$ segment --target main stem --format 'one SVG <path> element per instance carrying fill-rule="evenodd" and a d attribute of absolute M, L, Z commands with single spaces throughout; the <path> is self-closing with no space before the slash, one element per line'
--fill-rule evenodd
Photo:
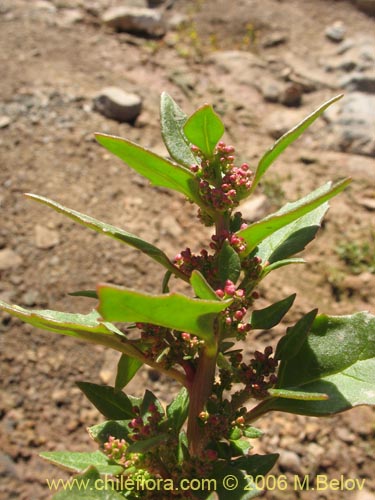
<path fill-rule="evenodd" d="M 204 347 L 199 357 L 197 369 L 192 383 L 189 389 L 189 395 L 190 399 L 188 419 L 187 434 L 189 445 L 189 451 L 192 456 L 198 456 L 204 449 L 206 444 L 203 425 L 199 420 L 199 415 L 205 408 L 206 403 L 212 392 L 212 387 L 214 383 L 217 358 L 220 342 L 220 335 L 221 329 L 219 324 L 216 324 L 214 343 Z M 223 234 L 223 231 L 229 230 L 229 225 L 230 217 L 229 213 L 219 213 L 216 214 L 215 227 L 215 232 L 217 236 Z"/>

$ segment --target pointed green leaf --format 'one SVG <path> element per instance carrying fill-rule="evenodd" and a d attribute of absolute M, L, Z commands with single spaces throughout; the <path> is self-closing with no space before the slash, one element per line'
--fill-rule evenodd
<path fill-rule="evenodd" d="M 312 326 L 314 320 L 317 314 L 318 309 L 314 309 L 302 317 L 294 326 L 287 328 L 286 334 L 280 340 L 276 348 L 275 357 L 276 359 L 288 361 L 298 354 Z M 279 382 L 281 379 L 281 368 L 279 371 Z"/>
<path fill-rule="evenodd" d="M 202 201 L 199 195 L 199 189 L 198 182 L 193 173 L 184 167 L 171 162 L 140 146 L 124 139 L 118 137 L 102 134 L 95 134 L 97 141 L 108 150 L 117 156 L 122 160 L 130 167 L 149 180 L 153 185 L 165 187 L 179 192 L 202 206 Z"/>
<path fill-rule="evenodd" d="M 251 479 L 253 473 L 249 474 L 239 468 L 235 465 L 237 461 L 233 461 L 230 465 L 225 461 L 217 461 L 214 465 L 214 470 L 210 477 L 216 480 L 217 487 L 216 492 L 218 495 L 220 500 L 226 500 L 230 498 L 230 500 L 249 500 L 257 497 L 263 494 L 263 490 L 259 489 L 255 483 Z"/>
<path fill-rule="evenodd" d="M 155 448 L 161 444 L 167 442 L 170 437 L 170 435 L 166 433 L 162 433 L 157 435 L 150 438 L 138 441 L 130 445 L 127 449 L 127 453 L 145 453 Z"/>
<path fill-rule="evenodd" d="M 90 401 L 107 419 L 118 420 L 130 419 L 134 417 L 132 410 L 132 404 L 128 397 L 122 392 L 120 392 L 109 386 L 104 386 L 86 382 L 77 382 L 77 385 Z"/>
<path fill-rule="evenodd" d="M 216 316 L 229 305 L 232 301 L 220 301 L 193 299 L 176 293 L 159 295 L 143 294 L 129 289 L 113 286 L 102 285 L 97 288 L 100 301 L 98 309 L 101 316 L 108 321 L 127 322 L 140 322 L 149 323 L 195 334 L 204 340 L 211 341 L 213 337 L 213 327 Z"/>
<path fill-rule="evenodd" d="M 288 311 L 292 305 L 297 294 L 293 294 L 288 297 L 282 300 L 275 303 L 270 306 L 260 310 L 254 310 L 252 313 L 250 322 L 253 329 L 270 329 L 277 325 Z"/>
<path fill-rule="evenodd" d="M 112 325 L 99 321 L 100 317 L 99 313 L 95 309 L 88 314 L 68 313 L 50 310 L 28 310 L 16 305 L 10 305 L 0 300 L 0 308 L 9 314 L 22 320 L 23 322 L 28 323 L 38 328 L 61 334 L 75 337 L 86 340 L 90 340 L 90 337 L 94 341 L 101 339 L 105 336 L 109 337 L 113 335 Z"/>
<path fill-rule="evenodd" d="M 272 397 L 276 397 L 280 398 L 307 401 L 316 401 L 325 400 L 329 399 L 328 395 L 321 393 L 304 392 L 302 391 L 286 389 L 269 389 L 268 392 Z"/>
<path fill-rule="evenodd" d="M 285 259 L 275 262 L 264 267 L 262 271 L 261 276 L 262 280 L 264 278 L 272 271 L 290 264 L 302 264 L 306 262 L 304 259 L 300 258 L 292 258 L 288 259 Z"/>
<path fill-rule="evenodd" d="M 337 413 L 359 405 L 375 405 L 375 317 L 365 312 L 352 315 L 331 317 L 324 315 L 316 317 L 310 332 L 299 349 L 297 355 L 282 362 L 280 369 L 283 375 L 278 388 L 294 391 L 300 391 L 310 393 L 324 393 L 328 395 L 329 399 L 325 401 L 302 401 L 273 398 L 265 402 L 265 410 L 277 410 L 306 415 L 321 416 Z"/>
<path fill-rule="evenodd" d="M 219 277 L 222 283 L 224 284 L 226 280 L 230 280 L 234 283 L 236 283 L 240 275 L 241 271 L 241 262 L 240 258 L 237 253 L 229 243 L 225 241 L 219 253 L 218 257 L 218 261 Z"/>
<path fill-rule="evenodd" d="M 245 256 L 252 252 L 263 240 L 282 228 L 306 215 L 345 189 L 351 181 L 350 179 L 344 179 L 331 187 L 331 182 L 320 188 L 317 195 L 315 191 L 301 199 L 284 207 L 277 212 L 257 222 L 238 232 L 238 236 L 243 238 L 248 246 L 242 255 Z"/>
<path fill-rule="evenodd" d="M 123 439 L 128 442 L 130 441 L 129 435 L 131 431 L 128 425 L 131 419 L 127 419 L 125 420 L 112 420 L 106 421 L 96 425 L 92 426 L 87 429 L 89 434 L 91 438 L 95 441 L 102 447 L 106 441 L 107 442 L 110 436 L 112 436 L 118 439 Z"/>
<path fill-rule="evenodd" d="M 259 162 L 255 175 L 251 191 L 252 192 L 255 188 L 264 174 L 279 155 L 292 143 L 331 105 L 343 97 L 343 93 L 331 99 L 322 105 L 316 110 L 296 126 L 279 138 L 275 143 L 263 156 Z"/>
<path fill-rule="evenodd" d="M 185 135 L 190 142 L 201 150 L 206 157 L 211 157 L 219 140 L 220 140 L 225 130 L 224 126 L 221 120 L 214 111 L 211 105 L 204 105 L 197 110 L 194 114 L 189 117 L 184 127 L 184 131 Z"/>
<path fill-rule="evenodd" d="M 142 401 L 140 407 L 140 415 L 144 418 L 150 415 L 151 414 L 150 409 L 149 410 L 150 405 L 155 405 L 160 414 L 164 415 L 164 410 L 159 400 L 154 393 L 146 389 L 145 393 L 142 399 Z"/>
<path fill-rule="evenodd" d="M 125 497 L 116 491 L 116 487 L 103 489 L 103 484 L 98 471 L 95 467 L 91 466 L 84 474 L 76 476 L 65 490 L 63 489 L 53 496 L 53 500 L 123 500 Z M 53 491 L 52 480 L 48 481 L 51 485 L 51 489 Z"/>
<path fill-rule="evenodd" d="M 63 214 L 73 220 L 101 234 L 106 235 L 135 248 L 144 253 L 176 274 L 177 269 L 176 269 L 163 251 L 151 244 L 134 235 L 116 227 L 71 209 L 67 208 L 56 202 L 44 197 L 27 193 L 26 196 L 34 200 L 44 204 Z"/>
<path fill-rule="evenodd" d="M 231 450 L 232 452 L 232 456 L 245 455 L 247 455 L 249 451 L 252 447 L 247 439 L 239 439 L 237 440 L 231 440 L 229 441 Z"/>
<path fill-rule="evenodd" d="M 192 286 L 197 297 L 208 300 L 220 300 L 218 296 L 217 296 L 215 292 L 204 277 L 198 270 L 194 270 L 191 275 L 190 280 L 191 286 Z"/>
<path fill-rule="evenodd" d="M 328 201 L 322 205 L 304 216 L 276 231 L 260 243 L 257 250 L 257 256 L 261 258 L 264 262 L 267 261 L 271 264 L 275 264 L 280 261 L 284 260 L 304 249 L 308 243 L 314 239 L 321 225 L 322 220 L 329 207 Z M 324 193 L 326 189 L 326 184 L 314 191 L 311 195 L 319 195 L 319 193 Z M 288 203 L 278 212 L 287 211 L 294 206 L 293 204 Z"/>
<path fill-rule="evenodd" d="M 189 404 L 189 395 L 187 389 L 183 387 L 179 392 L 175 398 L 167 407 L 166 414 L 167 412 L 168 422 L 176 433 L 180 432 L 181 428 L 186 420 L 188 414 Z"/>
<path fill-rule="evenodd" d="M 193 164 L 198 163 L 190 148 L 189 142 L 186 137 L 183 131 L 183 128 L 187 120 L 187 116 L 170 96 L 164 91 L 161 96 L 161 131 L 164 142 L 171 157 L 177 162 L 189 168 Z"/>
<path fill-rule="evenodd" d="M 247 426 L 243 431 L 244 436 L 248 438 L 254 439 L 262 437 L 264 433 L 260 430 L 256 428 L 251 426 Z"/>
<path fill-rule="evenodd" d="M 137 372 L 139 368 L 144 364 L 139 360 L 133 357 L 130 357 L 125 354 L 122 354 L 118 363 L 117 370 L 115 385 L 115 389 L 121 391 L 131 380 Z"/>
<path fill-rule="evenodd" d="M 44 452 L 40 453 L 41 457 L 50 462 L 63 468 L 73 472 L 82 472 L 90 466 L 94 466 L 100 474 L 116 475 L 123 473 L 123 467 L 115 464 L 110 464 L 107 456 L 100 451 L 90 452 L 55 451 L 53 452 Z"/>
<path fill-rule="evenodd" d="M 263 455 L 256 454 L 245 457 L 241 457 L 237 459 L 232 464 L 239 469 L 243 470 L 250 474 L 254 477 L 259 476 L 265 476 L 272 468 L 275 464 L 280 455 L 276 454 L 271 454 Z"/>

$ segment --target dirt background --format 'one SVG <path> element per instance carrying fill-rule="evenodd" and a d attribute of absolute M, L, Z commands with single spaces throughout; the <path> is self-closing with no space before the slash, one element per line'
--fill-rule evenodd
<path fill-rule="evenodd" d="M 1 70 L 0 133 L 0 298 L 23 306 L 85 312 L 91 308 L 88 300 L 69 297 L 66 292 L 93 287 L 100 280 L 155 292 L 160 290 L 161 270 L 145 257 L 126 247 L 79 227 L 59 215 L 22 197 L 24 191 L 40 194 L 135 233 L 158 245 L 172 257 L 189 244 L 195 251 L 207 240 L 208 232 L 200 227 L 190 206 L 179 195 L 154 188 L 96 144 L 92 134 L 97 131 L 123 136 L 165 155 L 158 124 L 159 95 L 166 89 L 189 114 L 206 101 L 213 104 L 227 126 L 226 140 L 235 144 L 239 156 L 255 166 L 262 152 L 284 131 L 327 99 L 345 90 L 343 102 L 318 122 L 276 162 L 253 201 L 244 208 L 249 218 L 262 216 L 328 181 L 352 175 L 353 185 L 333 201 L 322 230 L 306 254 L 308 265 L 277 270 L 260 288 L 260 308 L 297 290 L 296 305 L 287 317 L 288 324 L 317 305 L 322 313 L 347 314 L 366 309 L 374 313 L 375 232 L 374 217 L 375 173 L 369 116 L 374 116 L 374 19 L 348 1 L 312 0 L 170 1 L 158 6 L 169 23 L 165 36 L 157 39 L 116 32 L 101 23 L 103 11 L 122 2 L 70 0 L 0 0 L 0 66 Z M 102 419 L 74 385 L 77 380 L 112 383 L 118 355 L 73 340 L 41 332 L 1 314 L 0 499 L 50 499 L 45 478 L 70 477 L 37 457 L 40 451 L 65 449 L 85 451 L 96 449 L 84 429 Z M 266 434 L 255 446 L 257 452 L 281 452 L 281 459 L 273 474 L 287 473 L 291 485 L 295 474 L 326 474 L 330 480 L 339 477 L 365 479 L 365 490 L 343 491 L 267 492 L 266 499 L 374 500 L 374 412 L 365 406 L 328 419 L 305 418 L 274 413 L 258 422 Z M 134 124 L 118 123 L 93 111 L 93 97 L 104 87 L 111 85 L 141 95 L 144 108 Z M 152 370 L 144 369 L 131 385 L 135 394 L 150 386 L 165 403 L 178 388 Z M 248 352 L 274 341 L 286 325 L 248 340 Z M 324 32 L 337 21 L 342 40 L 334 42 Z"/>

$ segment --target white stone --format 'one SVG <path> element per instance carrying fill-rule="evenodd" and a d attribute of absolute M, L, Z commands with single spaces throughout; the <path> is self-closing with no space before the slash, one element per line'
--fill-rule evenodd
<path fill-rule="evenodd" d="M 138 34 L 142 34 L 153 37 L 160 37 L 164 35 L 166 30 L 164 21 L 161 13 L 152 9 L 133 7 L 112 7 L 103 14 L 102 21 L 107 25 L 119 31 L 123 31 Z"/>
<path fill-rule="evenodd" d="M 58 244 L 59 244 L 59 236 L 57 232 L 40 225 L 36 225 L 35 230 L 35 243 L 37 248 L 44 249 L 48 249 L 52 248 Z"/>
<path fill-rule="evenodd" d="M 22 264 L 22 258 L 16 253 L 13 250 L 5 248 L 5 249 L 0 250 L 0 271 L 2 271 L 16 267 Z"/>
<path fill-rule="evenodd" d="M 116 87 L 108 87 L 101 90 L 94 99 L 94 108 L 106 117 L 114 119 L 120 122 L 131 122 L 135 120 L 141 111 L 142 105 L 142 100 L 137 94 L 126 92 Z"/>

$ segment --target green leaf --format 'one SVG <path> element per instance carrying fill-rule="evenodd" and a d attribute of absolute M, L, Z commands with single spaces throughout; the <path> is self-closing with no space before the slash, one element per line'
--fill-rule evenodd
<path fill-rule="evenodd" d="M 264 433 L 260 430 L 254 427 L 248 426 L 246 426 L 246 427 L 243 431 L 244 436 L 248 438 L 255 439 L 262 437 Z"/>
<path fill-rule="evenodd" d="M 270 166 L 283 151 L 292 143 L 331 105 L 343 97 L 343 93 L 331 99 L 322 105 L 316 110 L 296 126 L 279 138 L 275 143 L 263 156 L 259 162 L 255 175 L 252 187 L 251 192 L 255 189 L 260 180 Z"/>
<path fill-rule="evenodd" d="M 321 416 L 333 414 L 364 404 L 375 405 L 375 317 L 368 313 L 362 312 L 347 316 L 333 316 L 319 315 L 315 320 L 309 334 L 305 339 L 296 356 L 283 360 L 280 368 L 283 372 L 283 376 L 278 388 L 294 391 L 301 391 L 309 393 L 324 393 L 328 395 L 329 399 L 325 401 L 301 401 L 273 398 L 263 403 L 266 411 L 277 410 L 306 415 Z"/>
<path fill-rule="evenodd" d="M 272 271 L 290 264 L 301 264 L 305 263 L 305 260 L 301 258 L 291 258 L 289 259 L 285 259 L 275 262 L 264 267 L 261 274 L 261 280 L 265 277 Z"/>
<path fill-rule="evenodd" d="M 248 455 L 247 454 L 252 447 L 247 439 L 240 439 L 236 440 L 229 440 L 232 453 L 232 456 L 244 455 Z"/>
<path fill-rule="evenodd" d="M 162 433 L 144 440 L 137 441 L 129 446 L 127 449 L 127 453 L 145 453 L 155 448 L 161 444 L 166 442 L 171 437 L 166 433 Z"/>
<path fill-rule="evenodd" d="M 195 334 L 204 340 L 211 341 L 213 337 L 214 321 L 217 315 L 229 305 L 232 301 L 219 301 L 194 299 L 175 293 L 170 294 L 154 295 L 143 294 L 129 289 L 112 286 L 102 285 L 97 288 L 100 301 L 98 309 L 101 316 L 108 321 L 127 322 L 140 322 L 149 323 Z"/>
<path fill-rule="evenodd" d="M 183 387 L 179 392 L 172 402 L 168 405 L 166 411 L 169 425 L 171 425 L 173 429 L 176 433 L 180 432 L 181 428 L 186 420 L 188 414 L 189 404 L 189 395 L 187 389 Z"/>
<path fill-rule="evenodd" d="M 122 354 L 118 363 L 117 370 L 115 385 L 115 389 L 120 391 L 127 385 L 137 372 L 143 364 L 140 360 L 126 355 L 127 354 Z"/>
<path fill-rule="evenodd" d="M 264 262 L 267 261 L 271 264 L 275 265 L 279 262 L 285 260 L 289 257 L 303 250 L 309 242 L 313 240 L 321 225 L 322 220 L 329 207 L 328 201 L 322 205 L 299 219 L 278 230 L 261 242 L 257 250 L 257 256 L 261 258 Z M 311 195 L 325 192 L 326 184 L 313 192 Z M 289 210 L 294 205 L 289 203 L 280 210 Z"/>
<path fill-rule="evenodd" d="M 297 294 L 293 294 L 288 297 L 282 300 L 275 303 L 270 306 L 260 310 L 254 310 L 252 313 L 250 322 L 253 329 L 270 329 L 277 325 L 288 311 L 292 305 Z"/>
<path fill-rule="evenodd" d="M 99 451 L 91 452 L 53 451 L 55 452 L 44 452 L 40 453 L 41 457 L 54 464 L 73 472 L 82 472 L 90 466 L 95 466 L 100 474 L 116 475 L 123 473 L 123 467 L 118 465 L 110 464 L 106 455 Z"/>
<path fill-rule="evenodd" d="M 313 401 L 326 400 L 330 398 L 325 394 L 319 393 L 315 393 L 292 390 L 280 389 L 269 389 L 268 391 L 271 396 L 281 398 L 288 399 L 292 399 L 306 401 Z"/>
<path fill-rule="evenodd" d="M 170 155 L 174 160 L 188 168 L 192 165 L 198 163 L 190 148 L 189 142 L 186 137 L 183 131 L 183 127 L 187 120 L 187 116 L 172 98 L 165 91 L 161 95 L 161 131 L 164 142 Z"/>
<path fill-rule="evenodd" d="M 96 425 L 92 426 L 87 429 L 89 434 L 91 438 L 95 441 L 102 447 L 108 440 L 111 435 L 112 436 L 119 440 L 123 439 L 129 443 L 129 439 L 130 429 L 128 425 L 131 419 L 124 420 L 112 420 L 106 421 Z M 135 416 L 133 414 L 132 418 Z"/>
<path fill-rule="evenodd" d="M 90 467 L 83 475 L 79 475 L 74 478 L 66 489 L 59 492 L 53 496 L 53 500 L 122 500 L 125 498 L 119 493 L 117 493 L 115 486 L 112 488 L 107 487 L 102 489 L 103 485 L 103 482 L 98 471 L 95 467 Z M 48 482 L 51 484 L 51 489 L 54 489 L 52 485 L 52 480 Z"/>
<path fill-rule="evenodd" d="M 130 419 L 134 417 L 132 410 L 132 404 L 128 397 L 123 392 L 119 392 L 112 387 L 108 386 L 104 386 L 86 382 L 77 382 L 77 385 L 90 401 L 107 419 L 116 420 L 121 420 Z"/>
<path fill-rule="evenodd" d="M 153 392 L 152 392 L 147 389 L 146 390 L 142 400 L 140 407 L 140 415 L 144 418 L 150 415 L 151 413 L 149 409 L 149 408 L 151 404 L 156 406 L 159 412 L 163 415 L 165 413 L 163 408 L 160 402 Z"/>
<path fill-rule="evenodd" d="M 219 253 L 218 257 L 218 261 L 219 277 L 222 283 L 224 284 L 226 280 L 230 280 L 234 283 L 236 283 L 240 275 L 241 269 L 241 262 L 240 258 L 237 253 L 229 243 L 225 241 Z"/>
<path fill-rule="evenodd" d="M 299 219 L 320 206 L 334 196 L 340 193 L 351 181 L 351 179 L 344 179 L 331 187 L 331 183 L 328 183 L 312 193 L 297 201 L 289 204 L 277 212 L 257 222 L 238 232 L 237 235 L 245 240 L 247 246 L 242 255 L 245 256 L 252 252 L 257 245 L 278 230 Z"/>
<path fill-rule="evenodd" d="M 233 465 L 236 461 L 232 462 L 230 465 L 226 462 L 222 461 L 217 461 L 214 465 L 214 470 L 210 477 L 216 480 L 217 487 L 216 492 L 218 495 L 220 500 L 226 500 L 230 497 L 230 500 L 249 500 L 259 496 L 263 493 L 251 479 L 249 474 Z"/>
<path fill-rule="evenodd" d="M 122 160 L 130 167 L 149 180 L 153 185 L 165 187 L 181 193 L 199 205 L 203 203 L 199 195 L 199 187 L 198 182 L 193 173 L 184 167 L 171 162 L 140 146 L 124 139 L 117 137 L 104 134 L 95 134 L 97 141 L 108 150 L 117 156 Z"/>
<path fill-rule="evenodd" d="M 0 300 L 0 309 L 17 318 L 38 328 L 65 335 L 71 336 L 85 340 L 96 341 L 101 344 L 107 336 L 110 344 L 110 338 L 114 333 L 110 324 L 99 321 L 100 317 L 99 313 L 95 309 L 88 314 L 68 313 L 50 310 L 28 310 L 18 306 L 8 304 Z"/>
<path fill-rule="evenodd" d="M 211 105 L 204 105 L 197 110 L 187 121 L 184 127 L 184 131 L 185 135 L 190 142 L 201 150 L 206 157 L 210 157 L 213 155 L 216 145 L 224 133 L 225 129 L 221 120 L 214 111 Z"/>
<path fill-rule="evenodd" d="M 135 248 L 144 253 L 171 271 L 175 274 L 177 270 L 162 250 L 134 235 L 116 227 L 71 209 L 67 208 L 56 202 L 44 197 L 27 193 L 26 196 L 34 200 L 44 204 L 63 214 L 76 222 L 97 232 L 106 235 Z"/>
<path fill-rule="evenodd" d="M 252 455 L 241 457 L 235 460 L 232 464 L 239 469 L 243 470 L 250 474 L 254 477 L 258 476 L 265 476 L 272 468 L 275 464 L 278 458 L 279 458 L 279 454 L 271 454 L 263 455 L 255 454 Z"/>
<path fill-rule="evenodd" d="M 317 314 L 318 309 L 314 309 L 305 315 L 292 327 L 287 328 L 286 334 L 280 340 L 276 348 L 275 357 L 277 359 L 286 361 L 291 359 L 296 356 L 299 352 L 312 326 L 314 320 Z M 281 379 L 282 368 L 279 369 L 279 382 Z"/>
<path fill-rule="evenodd" d="M 220 300 L 210 285 L 204 277 L 198 270 L 194 270 L 191 275 L 190 280 L 191 286 L 192 286 L 197 297 L 201 299 L 210 300 L 216 300 L 216 301 Z"/>

